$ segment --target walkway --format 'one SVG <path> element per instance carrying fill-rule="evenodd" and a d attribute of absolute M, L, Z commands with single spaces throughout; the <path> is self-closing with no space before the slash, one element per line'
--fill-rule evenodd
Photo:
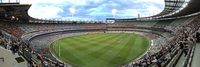
<path fill-rule="evenodd" d="M 186 61 L 186 56 L 185 58 L 184 54 L 182 54 L 175 67 L 183 67 L 184 63 L 185 59 Z"/>
<path fill-rule="evenodd" d="M 8 50 L 3 48 L 3 47 L 0 46 L 0 67 L 27 67 L 27 62 L 23 57 L 24 61 L 25 62 L 22 62 L 18 63 L 15 59 L 15 58 L 20 57 L 17 53 L 14 55 L 13 55 L 11 51 Z M 2 59 L 3 58 L 5 59 Z M 4 61 L 3 62 L 3 60 L 4 60 Z"/>
<path fill-rule="evenodd" d="M 193 58 L 192 63 L 192 67 L 199 67 L 200 65 L 199 61 L 200 63 L 200 43 L 197 43 L 195 49 Z"/>

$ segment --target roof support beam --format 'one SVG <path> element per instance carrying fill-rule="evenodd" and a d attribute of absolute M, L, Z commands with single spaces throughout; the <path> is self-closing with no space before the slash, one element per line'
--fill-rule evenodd
<path fill-rule="evenodd" d="M 165 1 L 167 4 L 167 2 L 170 3 L 168 2 L 173 3 L 184 3 L 186 1 L 183 0 L 181 1 Z"/>

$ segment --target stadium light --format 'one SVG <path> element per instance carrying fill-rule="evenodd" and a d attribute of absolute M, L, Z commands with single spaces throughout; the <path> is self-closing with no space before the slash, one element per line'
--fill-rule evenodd
<path fill-rule="evenodd" d="M 76 11 L 75 8 L 71 8 L 73 7 L 69 8 L 69 12 L 71 13 L 72 17 L 72 19 Z"/>
<path fill-rule="evenodd" d="M 117 12 L 117 9 L 112 9 L 112 14 L 114 19 Z"/>

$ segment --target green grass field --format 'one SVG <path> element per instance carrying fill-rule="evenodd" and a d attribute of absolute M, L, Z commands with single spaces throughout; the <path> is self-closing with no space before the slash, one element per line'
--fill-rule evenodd
<path fill-rule="evenodd" d="M 75 67 L 117 67 L 121 65 L 126 64 L 142 55 L 144 53 L 145 53 L 148 48 L 149 44 L 149 40 L 146 38 L 142 36 L 136 34 L 120 33 L 101 33 L 97 34 L 89 34 L 74 36 L 61 39 L 56 41 L 51 44 L 51 50 L 55 56 L 56 56 L 61 60 L 65 62 L 70 64 Z M 60 51 L 60 55 L 59 57 L 59 52 Z M 59 46 L 60 46 L 60 50 L 59 50 Z"/>

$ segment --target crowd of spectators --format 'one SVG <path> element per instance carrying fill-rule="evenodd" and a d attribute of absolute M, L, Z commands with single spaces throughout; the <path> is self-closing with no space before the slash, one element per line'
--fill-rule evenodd
<path fill-rule="evenodd" d="M 180 18 L 182 19 L 177 19 L 172 22 L 171 24 L 164 28 L 172 31 L 176 31 L 174 30 L 179 26 L 181 26 L 183 22 L 186 23 L 191 21 L 189 20 L 193 18 Z"/>
<path fill-rule="evenodd" d="M 167 62 L 168 60 L 169 62 L 174 55 L 173 51 L 179 51 L 179 50 L 185 55 L 183 56 L 187 56 L 188 54 L 189 49 L 191 49 L 191 48 L 196 42 L 196 34 L 200 26 L 200 20 L 198 20 L 200 17 L 198 16 L 191 19 L 190 20 L 189 24 L 187 21 L 184 25 L 183 23 L 183 26 L 178 26 L 180 27 L 175 29 L 177 30 L 173 33 L 175 35 L 171 37 L 169 39 L 168 37 L 167 43 L 161 47 L 159 51 L 155 53 L 151 53 L 150 49 L 147 53 L 146 53 L 144 57 L 143 57 L 139 60 L 133 62 L 129 64 L 124 66 L 125 67 L 148 67 L 154 65 L 157 67 L 163 67 Z"/>
<path fill-rule="evenodd" d="M 170 36 L 166 39 L 167 43 L 162 43 L 161 47 L 159 47 L 157 52 L 151 52 L 150 50 L 140 59 L 131 63 L 132 64 L 125 65 L 125 67 L 147 67 L 152 65 L 156 65 L 158 67 L 163 67 L 163 65 L 172 59 L 173 55 L 174 55 L 173 52 L 178 50 L 182 50 L 183 53 L 186 57 L 188 54 L 188 52 L 190 48 L 196 41 L 196 32 L 199 28 L 200 24 L 198 18 L 199 20 L 199 16 L 197 16 L 187 22 L 183 23 L 182 25 L 172 29 L 173 30 L 173 36 Z M 18 27 L 14 25 L 9 25 L 5 24 L 7 25 L 3 25 L 2 30 L 3 30 L 9 34 L 16 36 L 17 38 L 8 38 L 4 36 L 7 36 L 1 33 L 3 32 L 0 32 L 0 45 L 4 47 L 5 47 L 5 49 L 11 50 L 13 53 L 14 54 L 18 53 L 25 56 L 29 56 L 26 58 L 30 59 L 28 61 L 30 64 L 30 66 L 34 66 L 35 67 L 40 66 L 49 67 L 63 67 L 64 65 L 63 63 L 57 62 L 50 59 L 46 57 L 42 54 L 40 54 L 31 49 L 28 44 L 23 43 L 22 40 L 18 39 L 23 34 L 25 33 Z M 68 25 L 67 23 L 68 26 L 61 24 L 44 24 L 39 26 L 36 24 L 34 25 L 23 25 L 26 27 L 21 26 L 21 28 L 25 29 L 26 28 L 36 28 L 32 31 L 47 29 L 63 28 L 67 28 L 88 29 L 102 29 L 106 28 L 106 25 L 104 24 L 80 24 Z M 133 27 L 133 26 L 137 25 L 137 23 L 127 22 L 125 23 L 120 23 L 108 24 L 108 26 L 124 27 L 129 26 Z M 157 24 L 158 26 L 160 25 L 165 25 L 160 27 L 163 27 L 161 28 L 167 27 L 165 26 L 170 24 Z M 33 56 L 33 55 L 37 57 L 38 60 L 39 58 L 39 62 L 31 57 Z M 152 22 L 155 24 L 156 24 L 156 22 Z M 146 24 L 147 26 L 150 24 Z M 152 23 L 151 26 L 153 26 Z M 144 23 L 140 24 L 141 25 Z M 34 27 L 29 27 L 32 26 Z M 31 29 L 26 29 L 29 30 Z"/>
<path fill-rule="evenodd" d="M 106 24 L 102 23 L 86 23 L 84 24 L 80 23 L 72 24 L 74 23 L 59 24 L 50 24 L 52 23 L 41 24 L 37 23 L 39 24 L 19 24 L 20 28 L 27 33 L 34 32 L 34 31 L 38 31 L 53 30 L 63 30 L 61 29 L 66 30 L 80 30 L 83 29 L 81 30 L 88 29 L 105 29 L 106 28 Z"/>
<path fill-rule="evenodd" d="M 0 45 L 4 47 L 6 49 L 11 50 L 13 54 L 17 53 L 19 49 L 21 42 L 21 41 L 17 39 L 13 39 L 4 37 L 2 33 L 0 32 L 1 33 L 0 36 Z"/>
<path fill-rule="evenodd" d="M 114 23 L 110 23 L 109 22 L 108 27 L 142 27 L 149 28 L 153 26 L 158 22 L 156 21 L 136 21 L 132 22 L 128 21 L 117 21 Z"/>
<path fill-rule="evenodd" d="M 13 55 L 14 54 L 22 55 L 28 62 L 30 67 L 64 67 L 64 64 L 59 62 L 53 61 L 50 59 L 45 57 L 41 54 L 36 53 L 36 52 L 29 47 L 30 46 L 24 43 L 19 39 L 17 38 L 13 38 L 14 36 L 5 34 L 4 35 L 2 31 L 0 31 L 0 46 L 1 46 L 8 50 L 12 51 Z M 34 56 L 38 57 L 36 59 L 32 57 Z M 35 60 L 39 60 L 39 62 L 37 61 Z M 4 33 L 6 33 L 5 31 Z"/>
<path fill-rule="evenodd" d="M 5 23 L 1 23 L 2 25 L 0 30 L 3 30 L 10 34 L 12 34 L 12 35 L 17 37 L 20 38 L 25 32 L 19 28 L 20 27 L 14 24 Z"/>
<path fill-rule="evenodd" d="M 156 28 L 164 28 L 172 23 L 174 20 L 158 20 L 160 21 L 156 21 L 158 22 L 153 26 L 151 27 Z"/>

